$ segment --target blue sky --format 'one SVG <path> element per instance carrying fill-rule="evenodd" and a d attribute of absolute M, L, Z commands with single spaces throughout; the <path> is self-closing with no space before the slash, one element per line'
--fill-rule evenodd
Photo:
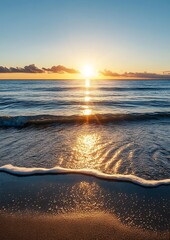
<path fill-rule="evenodd" d="M 115 72 L 134 71 L 160 72 L 170 70 L 170 0 L 83 0 L 0 0 L 0 66 L 18 66 L 22 67 L 26 65 L 33 64 L 40 67 L 49 67 L 60 64 L 66 66 L 78 68 L 85 64 L 91 64 L 100 69 L 110 69 Z"/>

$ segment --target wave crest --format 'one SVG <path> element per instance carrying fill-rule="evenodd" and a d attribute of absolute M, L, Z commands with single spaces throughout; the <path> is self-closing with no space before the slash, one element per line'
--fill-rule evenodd
<path fill-rule="evenodd" d="M 77 174 L 86 175 L 98 178 L 105 180 L 117 181 L 130 182 L 141 186 L 148 187 L 156 187 L 162 185 L 169 185 L 170 183 L 170 179 L 156 180 L 148 180 L 132 175 L 112 174 L 108 174 L 92 169 L 71 169 L 59 167 L 49 168 L 51 169 L 45 168 L 29 168 L 13 166 L 14 165 L 8 164 L 10 165 L 5 165 L 1 167 L 0 168 L 0 172 L 5 172 L 13 175 L 20 176 L 44 175 L 53 174 Z"/>
<path fill-rule="evenodd" d="M 1 116 L 0 119 L 0 127 L 25 127 L 30 126 L 45 125 L 61 123 L 81 123 L 85 122 L 92 123 L 118 123 L 124 121 L 138 121 L 151 120 L 163 118 L 170 118 L 170 112 L 156 112 L 154 113 L 139 113 L 117 114 L 99 114 L 86 116 L 84 115 L 59 116 L 55 115 L 45 115 L 23 116 Z"/>

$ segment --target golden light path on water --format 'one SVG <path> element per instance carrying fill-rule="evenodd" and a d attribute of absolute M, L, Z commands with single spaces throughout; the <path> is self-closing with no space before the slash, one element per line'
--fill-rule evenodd
<path fill-rule="evenodd" d="M 95 114 L 89 105 L 89 104 L 92 99 L 90 94 L 91 92 L 91 82 L 89 78 L 85 80 L 84 89 L 85 87 L 84 94 L 84 98 L 83 113 L 87 118 L 87 123 L 81 126 L 81 130 L 80 131 L 76 133 L 75 141 L 71 143 L 72 155 L 70 156 L 70 160 L 66 162 L 66 167 L 70 168 L 83 169 L 83 168 L 90 169 L 95 169 L 102 170 L 102 162 L 103 158 L 101 156 L 102 153 L 105 148 L 106 144 L 105 142 L 102 142 L 101 136 L 101 132 L 99 131 L 94 130 L 92 125 L 88 124 L 88 120 L 90 116 L 90 115 Z M 102 126 L 101 124 L 100 129 L 102 132 Z"/>
<path fill-rule="evenodd" d="M 75 154 L 75 158 L 80 160 L 77 163 L 76 169 L 77 168 L 95 168 L 95 161 L 92 161 L 93 157 L 92 156 L 94 150 L 98 148 L 98 143 L 99 137 L 97 133 L 93 134 L 88 131 L 87 132 L 85 127 L 84 130 L 85 131 L 81 134 L 77 135 L 77 139 L 74 147 L 73 148 Z M 91 99 L 90 94 L 90 90 L 91 84 L 90 79 L 86 79 L 85 82 L 85 91 L 84 102 L 85 102 L 83 114 L 86 116 L 88 116 L 92 114 L 92 110 L 89 106 L 88 103 L 89 103 Z"/>
<path fill-rule="evenodd" d="M 79 130 L 75 132 L 75 137 L 73 141 L 68 143 L 71 150 L 71 153 L 68 160 L 66 162 L 64 157 L 61 157 L 59 163 L 60 166 L 63 166 L 68 168 L 77 169 L 85 168 L 90 169 L 97 169 L 97 168 L 100 164 L 100 162 L 99 155 L 103 146 L 100 142 L 100 132 L 96 131 L 93 131 L 88 123 L 86 123 L 84 124 L 83 124 Z M 87 122 L 89 117 L 92 113 L 92 109 L 89 107 L 89 103 L 91 99 L 90 94 L 90 80 L 86 78 L 85 83 L 84 98 L 84 102 L 82 114 L 87 117 Z"/>
<path fill-rule="evenodd" d="M 97 164 L 98 156 L 97 151 L 98 153 L 99 143 L 98 145 L 100 137 L 97 133 L 88 133 L 84 132 L 84 133 L 80 135 L 77 137 L 75 145 L 73 149 L 75 159 L 77 159 L 75 168 L 84 168 L 95 169 Z M 96 155 L 95 157 L 95 153 Z"/>
<path fill-rule="evenodd" d="M 86 79 L 85 82 L 85 95 L 84 100 L 86 104 L 84 107 L 84 109 L 83 114 L 87 116 L 92 114 L 92 110 L 89 108 L 88 103 L 91 99 L 90 94 L 90 79 Z"/>
<path fill-rule="evenodd" d="M 58 160 L 58 165 L 64 167 L 74 169 L 93 169 L 109 173 L 118 173 L 121 161 L 117 161 L 117 157 L 119 160 L 119 149 L 114 152 L 111 151 L 111 156 L 110 153 L 110 148 L 108 148 L 113 140 L 109 139 L 103 139 L 103 134 L 102 136 L 104 130 L 102 125 L 95 115 L 95 112 L 92 107 L 92 89 L 93 91 L 92 85 L 92 81 L 88 78 L 84 80 L 83 88 L 83 98 L 84 100 L 81 106 L 82 110 L 81 114 L 85 116 L 86 122 L 80 126 L 75 131 L 73 130 L 74 137 L 71 142 L 68 139 L 67 146 L 69 150 L 69 155 L 65 154 L 61 154 Z M 88 124 L 91 115 L 95 116 L 99 123 L 97 128 L 92 124 Z M 69 134 L 67 138 L 70 138 Z M 109 157 L 108 159 L 107 154 Z M 94 97 L 94 91 L 93 94 Z"/>
<path fill-rule="evenodd" d="M 90 133 L 86 127 L 83 127 L 83 131 L 79 134 L 77 134 L 77 138 L 74 143 L 72 147 L 73 153 L 74 151 L 73 157 L 73 161 L 69 161 L 68 167 L 73 168 L 78 168 L 95 169 L 97 164 L 98 156 L 99 155 L 95 153 L 99 151 L 99 141 L 100 137 L 98 133 Z M 76 206 L 71 210 L 75 212 L 98 211 L 103 208 L 104 202 L 103 196 L 104 196 L 103 190 L 95 181 L 90 183 L 85 181 L 81 181 L 73 186 L 71 190 L 71 196 L 76 196 Z M 90 89 L 91 85 L 90 79 L 86 79 L 85 81 L 84 104 L 85 102 L 83 113 L 87 117 L 92 114 L 92 110 L 89 106 L 88 102 L 89 103 L 91 99 L 90 93 Z M 76 158 L 76 162 L 74 161 Z M 96 157 L 93 156 L 96 155 Z"/>

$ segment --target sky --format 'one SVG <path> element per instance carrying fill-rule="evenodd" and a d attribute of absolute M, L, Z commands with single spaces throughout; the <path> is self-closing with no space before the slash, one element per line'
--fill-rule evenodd
<path fill-rule="evenodd" d="M 100 77 L 126 77 L 134 75 L 134 77 L 150 74 L 169 74 L 170 68 L 170 0 L 28 0 L 0 0 L 0 78 L 77 78 L 81 76 L 80 72 L 83 66 L 90 65 L 99 73 Z M 29 68 L 33 69 L 32 73 Z"/>

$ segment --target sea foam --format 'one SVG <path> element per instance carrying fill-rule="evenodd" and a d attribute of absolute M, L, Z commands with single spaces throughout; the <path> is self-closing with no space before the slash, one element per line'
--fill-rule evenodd
<path fill-rule="evenodd" d="M 19 167 L 10 164 L 0 167 L 0 172 L 3 172 L 18 176 L 27 176 L 38 175 L 59 174 L 75 174 L 86 175 L 106 180 L 114 181 L 129 182 L 145 187 L 156 187 L 162 185 L 169 185 L 170 183 L 170 179 L 156 180 L 148 180 L 132 175 L 112 174 L 108 174 L 92 169 L 71 169 L 59 167 L 54 167 L 49 169 L 47 168 L 31 168 Z"/>

